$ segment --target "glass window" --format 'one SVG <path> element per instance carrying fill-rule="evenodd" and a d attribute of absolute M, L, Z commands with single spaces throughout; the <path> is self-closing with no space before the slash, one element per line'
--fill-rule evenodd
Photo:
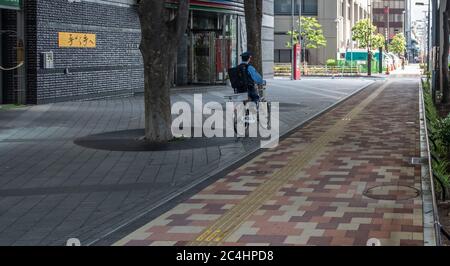
<path fill-rule="evenodd" d="M 292 2 L 293 0 L 275 0 L 274 3 L 274 11 L 276 15 L 284 15 L 291 14 L 292 12 Z M 298 16 L 299 10 L 299 6 L 297 5 L 297 1 L 294 0 L 295 9 L 295 12 Z"/>
<path fill-rule="evenodd" d="M 299 13 L 299 4 L 301 1 L 302 9 L 302 15 L 317 15 L 318 11 L 318 9 L 317 0 L 275 0 L 274 3 L 274 9 L 275 15 L 291 15 L 292 11 L 292 3 L 294 3 L 295 8 L 294 15 L 298 15 Z"/>
<path fill-rule="evenodd" d="M 279 50 L 279 62 L 284 63 L 292 62 L 291 61 L 291 50 L 290 50 L 282 49 L 284 50 Z"/>
<path fill-rule="evenodd" d="M 317 0 L 303 0 L 302 3 L 302 14 L 309 15 L 317 15 L 318 11 L 318 5 Z"/>

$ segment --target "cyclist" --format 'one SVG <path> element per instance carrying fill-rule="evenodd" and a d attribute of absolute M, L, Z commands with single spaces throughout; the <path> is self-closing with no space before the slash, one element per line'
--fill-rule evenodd
<path fill-rule="evenodd" d="M 241 71 L 248 75 L 243 75 L 244 77 L 247 76 L 247 88 L 248 96 L 250 100 L 256 103 L 258 103 L 260 97 L 257 90 L 255 85 L 264 85 L 265 83 L 261 76 L 254 67 L 250 64 L 252 59 L 252 53 L 250 52 L 243 52 L 245 53 L 241 54 L 242 62 L 238 67 L 240 72 Z"/>
<path fill-rule="evenodd" d="M 242 60 L 241 64 L 233 68 L 230 68 L 228 72 L 231 84 L 235 92 L 239 94 L 242 93 L 247 93 L 248 100 L 255 103 L 255 106 L 251 108 L 252 110 L 256 108 L 255 112 L 251 112 L 249 108 L 246 110 L 245 119 L 246 128 L 249 123 L 253 123 L 259 120 L 259 105 L 260 101 L 265 101 L 259 94 L 259 88 L 257 86 L 262 86 L 266 84 L 266 81 L 262 79 L 262 77 L 257 71 L 251 64 L 252 57 L 252 53 L 247 51 L 242 54 L 241 55 Z M 236 122 L 235 120 L 235 131 L 236 129 Z M 269 104 L 268 107 L 270 109 Z M 266 112 L 270 112 L 269 110 Z M 269 121 L 269 117 L 267 121 Z"/>

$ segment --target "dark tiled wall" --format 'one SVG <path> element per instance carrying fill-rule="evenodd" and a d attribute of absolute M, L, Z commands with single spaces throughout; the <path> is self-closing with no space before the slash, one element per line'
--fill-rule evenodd
<path fill-rule="evenodd" d="M 33 40 L 29 42 L 29 58 L 33 69 L 29 69 L 29 86 L 35 83 L 36 91 L 31 92 L 31 102 L 42 103 L 72 100 L 102 98 L 112 96 L 129 96 L 143 89 L 143 75 L 142 60 L 139 49 L 140 35 L 139 20 L 137 14 L 136 6 L 127 7 L 90 2 L 71 3 L 67 1 L 39 0 L 36 7 L 36 23 L 35 30 L 37 37 L 33 35 L 31 26 L 28 33 Z M 97 48 L 58 48 L 58 32 L 71 32 L 94 33 L 97 38 Z M 43 69 L 41 52 L 54 52 L 54 69 Z"/>

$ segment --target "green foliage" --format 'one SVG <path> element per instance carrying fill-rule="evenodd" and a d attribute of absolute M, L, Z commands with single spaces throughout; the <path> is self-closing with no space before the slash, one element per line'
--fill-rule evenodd
<path fill-rule="evenodd" d="M 406 51 L 406 40 L 403 34 L 404 33 L 399 33 L 394 36 L 389 45 L 389 50 L 393 52 L 393 53 L 402 54 Z"/>
<path fill-rule="evenodd" d="M 0 105 L 0 111 L 4 111 L 13 109 L 26 107 L 25 105 L 11 104 L 7 104 L 3 105 Z"/>
<path fill-rule="evenodd" d="M 376 28 L 377 27 L 372 24 L 371 24 L 369 19 L 363 19 L 358 21 L 352 29 L 353 40 L 358 42 L 359 47 L 362 48 L 367 47 L 369 42 L 373 40 L 375 36 Z M 376 42 L 378 42 L 379 37 L 375 37 L 377 38 Z"/>
<path fill-rule="evenodd" d="M 434 104 L 433 103 L 431 94 L 428 91 L 424 93 L 425 108 L 426 110 L 427 116 L 431 122 L 433 128 L 436 128 L 440 120 L 437 110 Z M 426 89 L 425 87 L 424 90 Z"/>
<path fill-rule="evenodd" d="M 329 59 L 326 61 L 326 65 L 329 66 L 337 66 L 337 63 L 335 59 Z"/>
<path fill-rule="evenodd" d="M 429 136 L 433 141 L 434 145 L 431 146 L 431 152 L 439 157 L 438 161 L 433 160 L 432 165 L 433 171 L 437 178 L 441 182 L 435 182 L 437 186 L 437 192 L 439 193 L 444 190 L 448 190 L 450 187 L 450 176 L 449 167 L 450 165 L 447 160 L 450 146 L 450 115 L 444 119 L 440 119 L 439 115 L 433 102 L 429 88 L 430 86 L 429 81 L 423 82 L 423 86 L 425 109 L 427 120 L 428 121 L 427 125 L 430 132 Z"/>
<path fill-rule="evenodd" d="M 440 183 L 438 181 L 437 183 L 439 186 L 439 190 L 446 189 L 450 187 L 450 174 L 448 173 L 449 165 L 448 161 L 447 161 L 443 159 L 437 162 L 433 160 L 432 166 L 433 170 L 437 177 L 442 183 L 444 187 L 440 187 Z"/>
<path fill-rule="evenodd" d="M 442 142 L 446 148 L 448 150 L 450 146 L 450 114 L 445 118 L 446 119 L 438 120 L 439 121 L 437 124 L 437 134 L 440 140 L 442 140 Z"/>
<path fill-rule="evenodd" d="M 385 45 L 385 38 L 382 34 L 378 33 L 379 34 L 372 35 L 371 46 L 373 48 L 377 48 L 384 47 Z"/>
<path fill-rule="evenodd" d="M 301 16 L 301 36 L 303 40 L 303 45 L 308 49 L 315 49 L 327 45 L 326 39 L 323 34 L 322 26 L 315 17 L 305 17 Z M 293 36 L 294 45 L 299 43 L 299 32 L 297 31 L 292 32 L 291 30 L 286 33 L 290 36 Z M 290 42 L 286 43 L 286 47 L 290 48 L 292 47 Z"/>

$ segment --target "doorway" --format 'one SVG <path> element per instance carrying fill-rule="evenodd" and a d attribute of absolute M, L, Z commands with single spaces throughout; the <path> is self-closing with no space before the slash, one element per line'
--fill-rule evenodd
<path fill-rule="evenodd" d="M 193 78 L 192 82 L 195 83 L 205 84 L 209 84 L 213 83 L 214 78 L 214 74 L 212 66 L 214 65 L 214 53 L 213 55 L 214 47 L 214 32 L 198 32 L 193 34 L 193 41 L 192 39 L 193 46 Z"/>
<path fill-rule="evenodd" d="M 236 23 L 237 19 L 233 16 L 218 13 L 197 11 L 192 14 L 191 27 L 189 34 L 189 48 L 188 71 L 189 83 L 194 84 L 225 84 L 227 76 L 227 71 L 235 60 L 233 53 L 237 53 L 237 41 L 236 36 L 237 32 Z"/>

